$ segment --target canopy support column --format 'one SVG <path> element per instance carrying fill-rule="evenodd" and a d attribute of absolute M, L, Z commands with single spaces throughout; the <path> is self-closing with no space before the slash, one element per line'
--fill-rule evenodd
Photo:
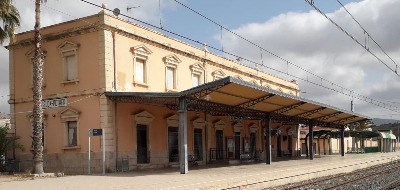
<path fill-rule="evenodd" d="M 181 174 L 185 174 L 188 173 L 188 168 L 187 139 L 187 112 L 186 107 L 187 109 L 187 104 L 185 98 L 180 96 L 179 101 L 179 139 L 180 149 L 179 153 L 180 171 Z"/>
<path fill-rule="evenodd" d="M 308 144 L 308 138 L 310 134 L 308 133 L 305 138 L 305 144 L 306 146 L 305 147 L 306 157 L 309 157 Z"/>
<path fill-rule="evenodd" d="M 266 152 L 266 164 L 271 164 L 272 157 L 271 154 L 271 120 L 270 115 L 271 114 L 267 113 L 265 119 L 266 138 L 265 142 Z"/>
<path fill-rule="evenodd" d="M 345 154 L 344 137 L 345 133 L 344 134 L 345 130 L 344 125 L 342 125 L 341 128 L 341 155 L 344 156 Z"/>
<path fill-rule="evenodd" d="M 313 143 L 314 145 L 313 141 L 314 137 L 313 132 L 313 123 L 311 122 L 309 126 L 309 146 L 310 160 L 313 160 L 314 158 L 314 148 Z"/>

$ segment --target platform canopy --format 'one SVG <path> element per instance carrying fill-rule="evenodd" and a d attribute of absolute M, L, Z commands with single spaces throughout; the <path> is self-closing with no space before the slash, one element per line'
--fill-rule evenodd
<path fill-rule="evenodd" d="M 365 130 L 363 131 L 345 131 L 344 134 L 345 137 L 356 137 L 367 138 L 380 137 L 381 134 L 380 133 L 376 131 L 371 131 Z M 318 131 L 314 131 L 313 133 L 314 137 L 325 137 L 336 138 L 340 138 L 342 134 L 341 131 L 324 130 L 320 130 Z"/>
<path fill-rule="evenodd" d="M 106 92 L 106 95 L 113 101 L 119 103 L 165 104 L 170 109 L 178 109 L 179 102 L 179 98 L 184 98 L 187 102 L 187 109 L 191 111 L 204 111 L 213 115 L 225 115 L 241 119 L 264 119 L 267 112 L 273 121 L 308 124 L 312 122 L 315 125 L 337 128 L 341 126 L 370 119 L 370 118 L 325 104 L 317 102 L 271 89 L 232 77 L 227 77 L 212 82 L 206 83 L 190 89 L 175 93 L 159 92 Z"/>

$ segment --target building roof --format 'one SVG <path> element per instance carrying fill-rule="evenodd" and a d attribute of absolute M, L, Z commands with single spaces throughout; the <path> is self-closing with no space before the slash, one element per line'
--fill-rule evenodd
<path fill-rule="evenodd" d="M 396 139 L 396 136 L 393 134 L 386 132 L 379 132 L 379 134 L 380 134 L 382 138 L 391 139 Z"/>
<path fill-rule="evenodd" d="M 308 124 L 312 121 L 315 125 L 339 128 L 340 126 L 361 121 L 371 119 L 362 115 L 346 111 L 342 109 L 289 94 L 274 90 L 232 77 L 227 77 L 222 79 L 207 83 L 201 85 L 190 89 L 175 93 L 155 92 L 106 92 L 106 96 L 118 103 L 131 103 L 164 104 L 171 109 L 178 109 L 179 103 L 179 98 L 185 98 L 188 104 L 186 109 L 196 111 L 206 111 L 213 115 L 227 115 L 234 117 L 249 119 L 261 119 L 265 118 L 268 112 L 273 120 L 278 121 Z"/>

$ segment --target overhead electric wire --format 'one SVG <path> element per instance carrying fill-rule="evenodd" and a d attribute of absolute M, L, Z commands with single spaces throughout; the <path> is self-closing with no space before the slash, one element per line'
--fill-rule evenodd
<path fill-rule="evenodd" d="M 314 74 L 308 71 L 307 72 L 319 78 L 323 81 L 331 83 L 333 87 L 335 85 L 349 92 L 349 93 L 344 92 L 343 90 L 341 91 L 323 85 L 322 82 L 320 84 L 288 73 L 265 65 L 251 60 L 223 50 L 206 44 L 207 47 L 234 57 L 240 58 L 251 63 L 263 66 L 265 68 L 284 74 L 315 85 L 324 88 L 344 95 L 351 96 L 352 90 L 347 89 Z M 381 101 L 375 100 L 357 93 L 353 93 L 359 96 L 354 98 L 376 106 L 395 112 L 400 113 L 400 110 L 396 106 L 388 105 Z M 205 45 L 201 42 L 182 35 L 157 26 L 124 14 L 120 14 L 120 15 L 146 25 L 163 31 L 181 38 L 201 45 Z M 104 8 L 100 6 L 85 0 L 81 0 L 81 1 L 105 10 L 112 12 L 112 9 Z M 288 63 L 292 63 L 282 58 L 280 58 Z M 218 25 L 226 30 L 226 28 L 218 24 Z M 252 43 L 257 46 L 254 42 L 248 41 Z M 217 22 L 211 21 L 215 23 Z M 240 37 L 244 39 L 244 37 Z M 263 48 L 259 46 L 258 46 L 258 47 Z"/>
<path fill-rule="evenodd" d="M 305 2 L 306 2 L 318 12 L 327 19 L 333 24 L 340 30 L 346 34 L 349 37 L 363 48 L 373 56 L 380 62 L 393 72 L 398 76 L 400 77 L 399 73 L 397 73 L 397 65 L 395 62 L 396 69 L 391 68 L 390 66 L 381 59 L 369 49 L 366 45 L 366 44 L 364 45 L 360 42 L 342 27 L 334 21 L 323 12 L 317 7 L 315 6 L 313 1 L 311 0 L 305 0 Z M 369 33 L 368 35 L 370 36 Z M 381 49 L 383 50 L 382 47 Z"/>
<path fill-rule="evenodd" d="M 230 30 L 217 22 L 204 15 L 190 7 L 177 0 L 173 0 L 177 3 L 189 10 L 220 27 L 222 29 L 224 29 L 229 32 L 243 40 L 268 53 L 283 61 L 287 63 L 287 65 L 290 64 L 307 73 L 320 79 L 321 81 L 321 86 L 323 81 L 325 81 L 332 84 L 332 86 L 337 86 L 341 88 L 350 92 L 352 91 L 346 88 L 332 82 L 309 71 L 295 64 L 276 54 L 268 50 L 253 42 L 242 36 L 231 30 Z M 363 98 L 356 98 L 368 102 L 367 99 L 369 100 L 378 102 L 379 104 L 383 104 L 385 108 L 387 104 L 381 101 L 374 100 L 371 98 L 369 98 L 353 91 L 354 96 L 355 95 L 356 95 Z M 386 65 L 386 64 L 368 49 L 367 51 L 368 51 L 373 55 L 379 60 Z M 293 75 L 289 75 L 288 71 L 287 73 L 282 72 L 282 73 L 293 77 Z M 307 78 L 306 82 L 310 82 Z M 351 96 L 351 93 L 348 95 Z M 350 36 L 354 39 L 351 35 Z M 390 68 L 389 66 L 386 67 Z M 362 46 L 360 43 L 359 44 Z M 308 74 L 307 77 L 308 78 Z"/>
<path fill-rule="evenodd" d="M 348 89 L 320 77 L 312 73 L 307 71 L 309 73 L 321 79 L 321 83 L 321 84 L 314 82 L 309 80 L 307 74 L 307 80 L 302 78 L 274 68 L 264 65 L 263 60 L 261 64 L 251 60 L 223 50 L 224 49 L 219 49 L 209 45 L 206 45 L 210 48 L 223 53 L 236 57 L 240 58 L 251 63 L 263 66 L 264 68 L 272 70 L 295 78 L 326 89 L 348 96 L 351 96 L 351 91 L 359 97 L 354 97 L 357 99 L 376 106 L 395 112 L 400 113 L 396 106 L 389 105 L 381 101 L 376 100 L 354 92 Z M 134 18 L 123 14 L 119 14 L 123 16 L 152 27 L 158 29 L 187 40 L 201 45 L 205 45 L 198 40 L 194 40 L 190 38 L 151 24 Z M 323 85 L 322 82 L 326 81 L 330 83 L 334 86 L 341 87 L 342 91 L 337 90 Z M 48 6 L 44 6 L 53 10 L 74 18 L 77 18 L 77 17 L 71 15 Z M 80 0 L 84 2 L 103 9 L 102 7 L 93 3 L 84 0 Z M 80 20 L 90 24 L 95 24 L 80 18 L 78 18 Z M 343 90 L 349 91 L 349 93 L 344 92 Z M 105 8 L 107 10 L 111 12 L 112 10 Z M 284 60 L 288 63 L 292 64 L 291 62 Z M 106 28 L 103 29 L 111 31 Z M 262 53 L 261 56 L 262 58 Z"/>
<path fill-rule="evenodd" d="M 336 1 L 342 6 L 342 7 L 352 18 L 359 26 L 364 32 L 366 35 L 367 33 L 368 38 L 372 40 L 380 49 L 391 61 L 395 64 L 396 68 L 395 72 L 397 73 L 398 64 L 397 66 L 397 64 L 387 53 L 373 38 L 367 31 L 355 18 L 346 8 L 339 0 Z"/>

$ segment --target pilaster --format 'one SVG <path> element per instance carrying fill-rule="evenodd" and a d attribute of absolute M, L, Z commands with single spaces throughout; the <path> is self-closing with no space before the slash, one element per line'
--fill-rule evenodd
<path fill-rule="evenodd" d="M 99 55 L 98 60 L 99 68 L 100 84 L 101 88 L 105 88 L 106 91 L 112 91 L 114 86 L 113 79 L 114 81 L 114 77 L 113 48 L 113 39 L 112 32 L 108 30 L 104 29 L 98 31 L 98 49 Z M 99 15 L 99 20 L 100 24 L 105 24 L 105 25 L 109 24 L 109 17 L 106 13 L 100 12 Z"/>
<path fill-rule="evenodd" d="M 115 160 L 114 156 L 115 150 L 114 128 L 113 117 L 113 106 L 112 108 L 113 103 L 104 95 L 100 95 L 100 126 L 103 130 L 103 134 L 105 139 L 106 163 L 106 168 L 111 169 L 115 168 Z"/>

